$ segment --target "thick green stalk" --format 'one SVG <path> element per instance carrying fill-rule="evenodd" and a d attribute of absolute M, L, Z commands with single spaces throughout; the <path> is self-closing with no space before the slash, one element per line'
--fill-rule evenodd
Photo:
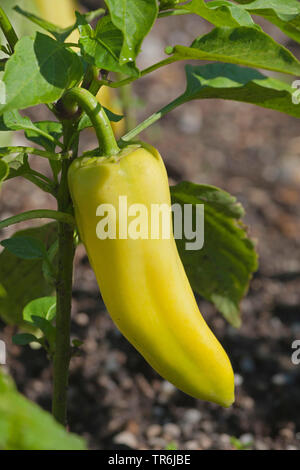
<path fill-rule="evenodd" d="M 116 155 L 119 151 L 119 149 L 109 120 L 104 110 L 93 94 L 87 90 L 82 88 L 73 88 L 68 90 L 63 98 L 63 105 L 67 108 L 73 109 L 75 103 L 83 109 L 89 117 L 95 129 L 100 149 L 103 155 L 108 156 Z"/>
<path fill-rule="evenodd" d="M 52 412 L 57 421 L 66 426 L 67 412 L 67 394 L 69 370 L 69 365 L 71 356 L 70 335 L 70 327 L 72 292 L 73 262 L 75 252 L 74 239 L 74 230 L 70 225 L 64 222 L 59 222 L 58 227 L 58 271 L 56 289 L 57 301 L 56 324 L 56 342 L 53 365 L 53 393 Z M 58 210 L 62 212 L 68 212 L 71 202 L 67 181 L 67 173 L 71 161 L 65 160 L 62 165 L 62 173 L 58 196 Z"/>

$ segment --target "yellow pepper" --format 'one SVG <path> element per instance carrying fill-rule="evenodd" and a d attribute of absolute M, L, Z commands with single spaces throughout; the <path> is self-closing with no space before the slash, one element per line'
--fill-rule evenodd
<path fill-rule="evenodd" d="M 121 238 L 119 232 L 119 196 L 126 196 L 128 207 L 134 204 L 142 204 L 151 213 L 152 204 L 171 204 L 167 173 L 163 162 L 157 150 L 145 144 L 127 147 L 118 154 L 110 157 L 82 157 L 75 160 L 70 167 L 68 177 L 70 190 L 75 210 L 75 215 L 81 238 L 86 248 L 90 262 L 95 273 L 103 299 L 113 320 L 123 334 L 134 346 L 160 375 L 186 393 L 194 397 L 214 402 L 226 407 L 230 406 L 234 400 L 234 377 L 230 362 L 224 350 L 204 320 L 199 310 L 183 266 L 179 256 L 173 234 L 167 239 L 163 239 L 161 228 L 157 228 L 159 235 L 158 239 L 154 239 L 150 236 L 146 239 Z M 97 235 L 97 226 L 101 218 L 95 214 L 102 204 L 111 204 L 116 210 L 116 238 L 99 239 Z"/>

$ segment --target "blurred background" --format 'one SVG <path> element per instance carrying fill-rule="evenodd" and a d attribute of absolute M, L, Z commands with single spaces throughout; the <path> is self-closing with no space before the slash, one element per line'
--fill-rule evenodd
<path fill-rule="evenodd" d="M 79 247 L 76 257 L 72 322 L 72 336 L 84 340 L 81 356 L 73 359 L 71 365 L 69 399 L 69 425 L 71 430 L 86 437 L 91 449 L 163 449 L 167 448 L 188 449 L 300 449 L 300 365 L 292 365 L 292 342 L 300 337 L 300 131 L 298 120 L 286 115 L 244 104 L 214 100 L 189 103 L 174 111 L 140 136 L 158 148 L 166 163 L 171 185 L 183 180 L 216 185 L 236 196 L 246 210 L 245 223 L 249 228 L 249 234 L 256 241 L 260 259 L 260 267 L 253 280 L 248 294 L 242 303 L 242 326 L 238 331 L 230 326 L 210 303 L 198 298 L 201 312 L 229 354 L 236 374 L 236 403 L 229 409 L 192 399 L 161 379 L 116 329 L 106 311 L 83 247 Z M 1 335 L 8 345 L 8 367 L 21 392 L 47 409 L 51 409 L 51 371 L 45 352 L 11 345 L 11 337 L 17 330 L 0 322 Z M 178 44 L 189 45 L 194 38 L 209 31 L 212 26 L 195 15 L 159 19 L 143 44 L 138 66 L 144 68 L 163 59 L 165 46 Z M 184 89 L 184 63 L 177 63 L 155 72 L 134 84 L 132 101 L 139 122 L 178 96 Z M 26 210 L 41 208 L 55 208 L 55 200 L 23 179 L 16 178 L 3 184 L 0 206 L 1 219 Z M 300 50 L 273 26 L 260 22 L 264 29 L 300 58 Z M 0 133 L 0 147 L 12 139 L 13 145 L 27 145 L 22 133 L 15 133 L 13 137 Z M 80 142 L 82 150 L 98 146 L 92 130 L 86 130 Z M 35 121 L 49 118 L 44 106 L 27 112 Z M 101 1 L 85 0 L 78 5 L 81 10 L 99 8 Z M 48 162 L 35 157 L 35 168 L 48 172 Z M 22 0 L 17 5 L 33 11 L 33 0 Z M 20 30 L 30 33 L 32 26 L 18 18 Z M 16 228 L 10 228 L 2 232 L 7 239 Z M 13 0 L 1 0 L 1 6 L 14 5 Z M 18 229 L 29 225 L 21 224 Z"/>

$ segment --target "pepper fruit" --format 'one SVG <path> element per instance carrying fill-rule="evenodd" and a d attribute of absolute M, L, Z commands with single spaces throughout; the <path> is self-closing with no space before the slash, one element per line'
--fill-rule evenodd
<path fill-rule="evenodd" d="M 163 239 L 160 231 L 159 239 L 124 239 L 119 236 L 119 196 L 127 196 L 128 207 L 133 204 L 143 204 L 150 213 L 152 204 L 171 204 L 167 173 L 163 162 L 157 150 L 145 144 L 129 146 L 116 155 L 108 157 L 80 157 L 71 164 L 68 175 L 69 187 L 73 202 L 78 229 L 97 279 L 104 302 L 113 320 L 123 334 L 161 376 L 189 395 L 228 407 L 234 400 L 234 379 L 231 364 L 224 350 L 207 325 L 200 312 L 179 256 L 173 235 L 168 239 Z M 99 239 L 95 230 L 100 218 L 95 215 L 100 204 L 110 204 L 116 209 L 116 238 Z"/>

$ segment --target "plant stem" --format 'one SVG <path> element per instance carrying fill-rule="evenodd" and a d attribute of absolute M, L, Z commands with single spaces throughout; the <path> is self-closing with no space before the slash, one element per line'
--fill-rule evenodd
<path fill-rule="evenodd" d="M 127 142 L 131 140 L 135 137 L 141 132 L 157 121 L 161 118 L 166 114 L 171 111 L 184 102 L 182 96 L 179 97 L 167 105 L 157 112 L 148 117 L 146 120 L 141 123 L 135 128 L 126 134 L 121 138 L 121 141 L 126 142 Z"/>
<path fill-rule="evenodd" d="M 103 108 L 94 96 L 88 90 L 81 88 L 72 88 L 66 92 L 63 98 L 63 103 L 66 107 L 70 106 L 71 109 L 75 102 L 84 110 L 89 117 L 95 129 L 100 148 L 103 155 L 108 156 L 116 155 L 119 151 L 119 148 L 116 142 L 114 134 L 112 130 L 110 122 Z"/>
<path fill-rule="evenodd" d="M 136 122 L 136 117 L 135 110 L 133 104 L 133 100 L 132 85 L 130 84 L 126 86 L 125 86 L 120 89 L 120 95 L 122 100 L 122 104 L 124 109 L 125 119 L 126 132 L 129 132 L 129 130 L 135 127 L 137 123 Z"/>
<path fill-rule="evenodd" d="M 175 10 L 163 11 L 159 12 L 158 17 L 159 18 L 167 17 L 169 16 L 173 16 L 182 15 L 191 14 L 191 11 L 187 10 L 177 9 L 179 10 Z"/>
<path fill-rule="evenodd" d="M 154 71 L 166 65 L 168 65 L 177 61 L 179 60 L 175 57 L 171 56 L 141 71 L 139 76 L 135 77 L 129 77 L 125 79 L 119 81 L 113 82 L 108 81 L 110 80 L 99 80 L 100 84 L 103 85 L 108 86 L 112 88 L 118 88 L 128 84 Z"/>
<path fill-rule="evenodd" d="M 10 47 L 12 53 L 14 50 L 14 48 L 18 40 L 18 38 L 13 27 L 4 11 L 0 5 L 0 27 L 2 30 L 7 40 Z"/>
<path fill-rule="evenodd" d="M 4 220 L 0 221 L 0 229 L 29 220 L 41 218 L 51 219 L 63 222 L 70 225 L 71 227 L 75 227 L 75 220 L 71 214 L 67 213 L 59 212 L 59 211 L 44 209 L 39 210 L 33 210 L 24 212 L 19 214 L 15 216 L 10 217 Z"/>
<path fill-rule="evenodd" d="M 97 93 L 101 85 L 97 83 L 99 82 L 98 77 L 99 73 L 97 68 L 94 66 L 90 65 L 87 70 L 84 77 L 82 82 L 81 87 L 88 90 L 95 96 Z M 96 84 L 96 89 L 95 87 Z"/>
<path fill-rule="evenodd" d="M 53 181 L 45 175 L 41 173 L 30 168 L 30 173 L 40 179 L 44 181 L 50 185 L 51 186 L 53 186 Z"/>
<path fill-rule="evenodd" d="M 53 365 L 53 394 L 52 411 L 53 415 L 58 422 L 65 426 L 67 417 L 67 393 L 69 370 L 69 365 L 71 356 L 70 335 L 70 327 L 72 291 L 73 262 L 75 250 L 74 241 L 74 233 L 73 229 L 70 225 L 63 222 L 59 222 L 58 227 L 58 271 L 56 289 L 57 301 L 56 324 L 56 342 Z M 62 172 L 58 196 L 58 210 L 64 212 L 69 210 L 71 202 L 67 181 L 67 175 L 69 166 L 71 161 L 65 160 L 62 165 Z"/>
<path fill-rule="evenodd" d="M 53 184 L 49 184 L 33 174 L 34 173 L 26 173 L 22 175 L 25 179 L 31 182 L 44 191 L 49 193 L 55 196 L 55 188 Z"/>

